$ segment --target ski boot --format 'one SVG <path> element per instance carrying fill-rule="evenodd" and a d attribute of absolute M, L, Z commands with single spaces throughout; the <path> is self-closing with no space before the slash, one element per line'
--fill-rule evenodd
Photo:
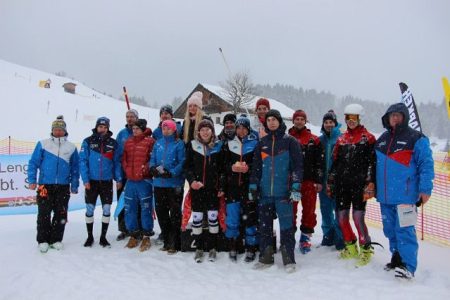
<path fill-rule="evenodd" d="M 110 248 L 111 246 L 111 245 L 108 241 L 105 236 L 101 236 L 100 239 L 99 244 L 104 248 Z"/>
<path fill-rule="evenodd" d="M 282 245 L 280 248 L 280 250 L 282 257 L 283 264 L 287 273 L 291 273 L 295 272 L 296 268 L 296 264 L 292 257 L 289 255 L 285 246 L 286 245 Z"/>
<path fill-rule="evenodd" d="M 47 253 L 49 248 L 49 244 L 44 242 L 45 243 L 39 243 L 39 245 L 38 246 L 41 253 Z"/>
<path fill-rule="evenodd" d="M 340 258 L 343 259 L 349 259 L 356 258 L 359 256 L 358 243 L 355 241 L 351 242 L 346 242 L 345 245 L 344 249 L 340 252 Z"/>
<path fill-rule="evenodd" d="M 204 255 L 204 251 L 199 249 L 197 249 L 195 253 L 194 259 L 197 263 L 201 263 L 203 260 Z"/>
<path fill-rule="evenodd" d="M 392 256 L 391 258 L 391 262 L 387 263 L 384 268 L 385 271 L 389 271 L 393 270 L 397 267 L 403 265 L 399 252 L 395 251 Z"/>
<path fill-rule="evenodd" d="M 143 236 L 143 238 L 140 246 L 139 251 L 142 252 L 149 250 L 151 246 L 150 236 Z"/>
<path fill-rule="evenodd" d="M 271 267 L 274 263 L 274 250 L 272 245 L 268 245 L 270 246 L 267 246 L 262 254 L 262 256 L 261 254 L 259 260 L 253 267 L 253 269 L 257 270 L 260 269 L 265 269 Z"/>
<path fill-rule="evenodd" d="M 302 254 L 306 254 L 311 251 L 311 235 L 309 234 L 301 233 L 299 244 L 299 249 Z"/>
<path fill-rule="evenodd" d="M 361 267 L 366 265 L 371 261 L 371 257 L 372 257 L 374 253 L 374 249 L 370 243 L 360 247 L 360 253 L 358 261 L 356 264 L 357 267 Z"/>

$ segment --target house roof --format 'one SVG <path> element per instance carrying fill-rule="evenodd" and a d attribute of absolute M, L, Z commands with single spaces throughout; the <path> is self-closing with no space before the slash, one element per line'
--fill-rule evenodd
<path fill-rule="evenodd" d="M 263 97 L 270 101 L 271 109 L 275 109 L 279 111 L 283 118 L 292 118 L 294 110 L 290 108 L 284 104 L 274 99 Z M 232 101 L 224 88 L 218 86 L 207 84 L 200 83 L 203 87 L 218 96 L 222 99 L 232 105 Z M 262 96 L 254 96 L 252 99 L 245 107 L 249 109 L 254 110 L 258 99 L 262 98 Z"/>

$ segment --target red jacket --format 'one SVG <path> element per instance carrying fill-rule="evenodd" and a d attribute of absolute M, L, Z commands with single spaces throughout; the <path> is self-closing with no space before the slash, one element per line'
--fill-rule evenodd
<path fill-rule="evenodd" d="M 127 179 L 134 180 L 136 181 L 148 178 L 152 178 L 149 171 L 149 163 L 150 157 L 155 141 L 154 139 L 150 137 L 151 133 L 151 129 L 147 128 L 143 135 L 137 136 L 132 136 L 125 141 L 124 151 L 122 159 L 122 167 L 126 174 Z"/>
<path fill-rule="evenodd" d="M 323 179 L 323 174 L 325 166 L 324 155 L 324 150 L 319 138 L 315 135 L 308 129 L 304 127 L 300 129 L 293 127 L 287 132 L 292 136 L 297 139 L 301 147 L 302 152 L 304 159 L 304 170 L 303 181 L 312 181 L 316 183 L 321 184 Z"/>

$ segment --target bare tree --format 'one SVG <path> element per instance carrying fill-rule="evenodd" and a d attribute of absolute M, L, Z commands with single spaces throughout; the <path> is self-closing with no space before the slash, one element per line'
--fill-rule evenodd
<path fill-rule="evenodd" d="M 240 72 L 235 74 L 225 82 L 222 86 L 225 90 L 227 95 L 232 102 L 233 109 L 233 113 L 237 114 L 237 113 L 242 111 L 251 101 L 254 96 L 254 87 L 247 72 Z"/>

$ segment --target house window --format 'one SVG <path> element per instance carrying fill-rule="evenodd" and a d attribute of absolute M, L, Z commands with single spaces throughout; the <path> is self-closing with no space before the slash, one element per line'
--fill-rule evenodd
<path fill-rule="evenodd" d="M 220 117 L 216 117 L 216 124 L 220 124 Z"/>

